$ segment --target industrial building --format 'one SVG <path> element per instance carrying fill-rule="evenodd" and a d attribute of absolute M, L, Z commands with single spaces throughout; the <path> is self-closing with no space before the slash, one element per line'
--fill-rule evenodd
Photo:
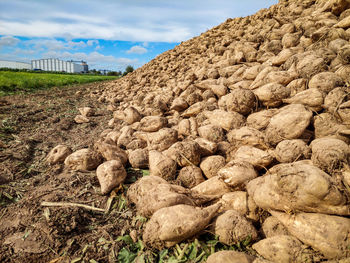
<path fill-rule="evenodd" d="M 54 71 L 60 72 L 77 73 L 81 73 L 88 72 L 88 66 L 85 61 L 75 61 L 71 60 L 69 61 L 65 61 L 51 58 L 47 59 L 31 60 L 31 66 L 32 70 Z M 74 62 L 79 62 L 79 64 L 78 64 Z"/>
<path fill-rule="evenodd" d="M 52 71 L 60 72 L 75 73 L 88 73 L 88 64 L 84 61 L 72 61 L 74 60 L 66 61 L 60 60 L 58 59 L 50 58 L 48 59 L 31 60 L 31 63 L 27 63 L 11 61 L 0 60 L 0 68 L 21 69 L 35 70 Z"/>
<path fill-rule="evenodd" d="M 30 63 L 26 63 L 22 62 L 12 61 L 0 60 L 0 68 L 4 68 L 17 69 L 26 69 L 31 70 L 31 65 Z"/>

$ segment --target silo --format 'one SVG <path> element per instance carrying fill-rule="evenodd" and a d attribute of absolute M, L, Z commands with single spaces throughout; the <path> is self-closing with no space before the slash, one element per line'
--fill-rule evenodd
<path fill-rule="evenodd" d="M 68 62 L 69 64 L 69 73 L 73 73 L 74 72 L 73 63 L 72 62 Z"/>
<path fill-rule="evenodd" d="M 58 59 L 55 59 L 55 70 L 57 71 L 61 71 L 60 68 L 60 63 Z"/>

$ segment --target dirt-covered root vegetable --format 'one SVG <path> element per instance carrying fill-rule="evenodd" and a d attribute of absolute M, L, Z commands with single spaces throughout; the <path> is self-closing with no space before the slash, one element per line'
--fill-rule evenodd
<path fill-rule="evenodd" d="M 121 132 L 120 131 L 116 131 L 112 130 L 108 132 L 107 132 L 105 136 L 102 135 L 102 132 L 101 134 L 101 138 L 105 140 L 106 141 L 113 141 L 116 145 L 121 134 Z"/>
<path fill-rule="evenodd" d="M 341 177 L 341 178 L 344 184 L 347 188 L 347 189 L 350 189 L 350 167 L 348 166 L 346 166 L 343 170 L 342 168 Z M 347 191 L 350 192 L 349 190 Z"/>
<path fill-rule="evenodd" d="M 283 211 L 293 211 L 316 212 L 328 214 L 345 215 L 350 215 L 349 201 L 338 188 L 333 178 L 318 168 L 303 161 L 299 161 L 291 164 L 280 164 L 271 168 L 266 175 L 254 179 L 248 183 L 247 188 L 248 193 L 259 207 L 263 209 L 271 209 Z"/>
<path fill-rule="evenodd" d="M 286 86 L 297 76 L 295 72 L 290 70 L 291 71 L 272 71 L 268 73 L 265 79 L 264 78 L 265 83 L 275 83 L 280 84 L 284 86 Z"/>
<path fill-rule="evenodd" d="M 340 49 L 342 47 L 348 44 L 348 41 L 347 41 L 343 39 L 340 38 L 333 40 L 328 44 L 328 48 L 333 51 L 333 52 L 338 53 L 338 52 Z"/>
<path fill-rule="evenodd" d="M 249 90 L 249 88 L 253 81 L 251 80 L 244 80 L 240 81 L 231 85 L 230 88 L 232 90 L 240 89 Z"/>
<path fill-rule="evenodd" d="M 84 171 L 88 170 L 92 170 L 96 169 L 98 165 L 102 164 L 102 158 L 100 154 L 96 152 L 89 149 L 81 149 L 67 156 L 64 162 L 65 166 L 73 170 L 80 170 Z"/>
<path fill-rule="evenodd" d="M 231 161 L 224 167 L 219 170 L 218 173 L 219 178 L 225 182 L 225 183 L 231 187 L 235 188 L 240 187 L 251 180 L 257 177 L 258 175 L 253 166 L 253 165 L 248 162 L 240 161 Z"/>
<path fill-rule="evenodd" d="M 137 212 L 141 215 L 146 217 L 150 217 L 155 212 L 162 208 L 176 205 L 181 204 L 193 205 L 197 205 L 197 204 L 191 195 L 191 191 L 180 186 L 165 183 L 161 184 L 158 184 L 153 187 L 148 190 L 150 191 L 140 193 L 134 188 L 130 188 L 130 193 L 128 190 L 128 196 L 135 194 L 139 196 L 135 197 L 131 197 L 130 200 L 137 200 L 135 203 Z M 206 202 L 207 200 L 202 199 Z"/>
<path fill-rule="evenodd" d="M 290 98 L 284 99 L 283 100 L 284 103 L 293 104 L 302 104 L 310 108 L 311 110 L 316 111 L 320 111 L 324 102 L 324 93 L 319 90 L 319 89 L 315 88 L 311 88 L 304 91 L 302 91 L 298 93 L 294 96 Z"/>
<path fill-rule="evenodd" d="M 223 130 L 220 126 L 210 124 L 199 127 L 198 130 L 199 136 L 203 138 L 216 143 L 221 141 L 224 139 L 224 135 Z"/>
<path fill-rule="evenodd" d="M 290 88 L 291 92 L 290 96 L 294 96 L 298 93 L 306 90 L 307 88 L 307 80 L 303 78 L 299 78 L 292 81 L 286 86 L 289 88 Z"/>
<path fill-rule="evenodd" d="M 297 46 L 299 43 L 300 37 L 300 33 L 298 32 L 296 33 L 288 33 L 283 36 L 282 40 L 282 44 L 284 48 L 288 48 Z"/>
<path fill-rule="evenodd" d="M 177 142 L 178 138 L 178 134 L 176 130 L 169 128 L 163 128 L 159 130 L 159 131 L 147 134 L 147 139 L 149 150 L 152 150 L 163 151 L 167 149 L 176 142 Z"/>
<path fill-rule="evenodd" d="M 345 132 L 350 129 L 345 125 L 340 122 L 333 114 L 325 112 L 314 117 L 315 137 L 316 138 L 330 137 L 334 138 L 339 139 L 347 143 L 350 143 L 350 139 L 348 135 L 347 137 Z"/>
<path fill-rule="evenodd" d="M 259 64 L 257 65 L 256 65 L 246 69 L 243 74 L 242 77 L 243 79 L 248 80 L 254 80 L 262 69 L 263 67 L 263 66 Z"/>
<path fill-rule="evenodd" d="M 230 192 L 223 195 L 220 200 L 222 205 L 221 210 L 222 211 L 233 210 L 237 211 L 240 215 L 245 215 L 248 213 L 247 198 L 248 200 L 247 192 L 241 191 L 233 191 L 235 192 Z"/>
<path fill-rule="evenodd" d="M 286 263 L 295 263 L 314 262 L 313 257 L 313 252 L 304 245 L 297 239 L 294 237 L 286 235 L 279 235 L 271 237 L 261 240 L 253 245 L 253 249 L 257 251 L 260 255 L 269 260 L 273 262 Z"/>
<path fill-rule="evenodd" d="M 185 99 L 181 97 L 178 97 L 174 99 L 171 105 L 170 109 L 173 110 L 180 112 L 186 110 L 189 106 Z"/>
<path fill-rule="evenodd" d="M 182 241 L 195 235 L 206 228 L 210 222 L 212 218 L 216 216 L 221 204 L 215 204 L 205 208 L 200 208 L 187 205 L 179 205 L 163 208 L 154 213 L 150 220 L 146 224 L 143 235 L 143 240 L 146 245 L 159 249 L 166 247 L 170 247 Z"/>
<path fill-rule="evenodd" d="M 323 58 L 314 54 L 308 54 L 310 55 L 303 56 L 303 58 L 297 63 L 296 68 L 296 69 L 300 76 L 307 78 L 309 78 L 316 74 L 325 70 L 326 68 L 326 64 Z"/>
<path fill-rule="evenodd" d="M 121 160 L 123 164 L 125 166 L 128 160 L 128 157 L 125 151 L 115 145 L 113 141 L 105 141 L 99 140 L 95 143 L 95 147 L 98 152 L 102 155 L 104 159 L 108 160 L 106 161 L 113 160 Z"/>
<path fill-rule="evenodd" d="M 320 4 L 323 4 L 320 10 L 321 11 L 331 11 L 334 15 L 338 16 L 347 9 L 350 8 L 350 3 L 346 0 L 331 0 L 329 1 L 321 1 Z M 340 17 L 341 19 L 341 16 Z"/>
<path fill-rule="evenodd" d="M 79 124 L 86 123 L 90 122 L 90 120 L 86 117 L 82 115 L 77 115 L 74 119 L 75 122 Z"/>
<path fill-rule="evenodd" d="M 350 156 L 350 149 L 347 143 L 339 139 L 331 138 L 324 137 L 324 138 L 315 139 L 310 145 L 312 150 L 312 154 L 311 159 L 314 164 L 324 170 L 328 172 L 332 172 L 333 170 L 343 166 L 344 164 L 348 164 Z"/>
<path fill-rule="evenodd" d="M 117 146 L 121 147 L 125 147 L 130 143 L 133 141 L 134 137 L 133 138 L 134 132 L 135 132 L 133 128 L 129 126 L 124 126 L 120 131 L 121 133 L 119 137 L 118 138 L 117 142 Z"/>
<path fill-rule="evenodd" d="M 281 105 L 283 99 L 288 98 L 290 95 L 290 88 L 287 87 L 283 85 L 276 83 L 270 83 L 253 90 L 254 94 L 258 97 L 259 101 L 263 102 L 264 105 L 274 107 Z"/>
<path fill-rule="evenodd" d="M 275 236 L 285 235 L 289 235 L 288 231 L 286 228 L 276 217 L 271 216 L 267 218 L 263 221 L 262 228 L 261 228 L 263 235 L 267 238 Z"/>
<path fill-rule="evenodd" d="M 203 157 L 212 155 L 216 153 L 217 149 L 217 144 L 214 142 L 212 142 L 203 138 L 196 138 L 195 141 L 196 142 L 198 143 L 201 156 Z"/>
<path fill-rule="evenodd" d="M 269 142 L 274 145 L 286 139 L 296 139 L 300 137 L 303 133 L 309 124 L 312 117 L 312 112 L 306 109 L 304 105 L 298 104 L 293 104 L 282 107 L 278 113 L 272 117 L 266 129 L 266 137 Z"/>
<path fill-rule="evenodd" d="M 90 107 L 81 107 L 83 108 L 78 108 L 79 111 L 81 115 L 83 115 L 85 117 L 90 117 L 94 115 L 94 110 Z"/>
<path fill-rule="evenodd" d="M 163 178 L 167 180 L 173 180 L 175 179 L 176 171 L 177 166 L 175 161 L 174 160 L 158 151 L 152 150 L 153 151 L 149 151 L 149 161 L 150 175 L 154 176 L 158 176 Z"/>
<path fill-rule="evenodd" d="M 181 120 L 178 124 L 178 133 L 179 135 L 188 136 L 192 135 L 193 136 L 197 136 L 198 132 L 198 125 L 195 118 L 191 117 L 192 118 Z"/>
<path fill-rule="evenodd" d="M 166 126 L 168 122 L 166 118 L 165 117 L 155 116 L 149 116 L 142 118 L 140 121 L 141 130 L 145 132 L 155 132 Z"/>
<path fill-rule="evenodd" d="M 345 28 L 345 29 L 350 27 L 350 18 L 348 17 L 345 18 L 340 21 L 335 25 L 334 26 L 334 27 L 339 28 Z"/>
<path fill-rule="evenodd" d="M 259 73 L 253 82 L 250 86 L 249 88 L 252 90 L 257 88 L 267 83 L 265 81 L 267 75 L 271 72 L 273 71 L 277 71 L 278 69 L 277 67 L 267 66 Z M 270 58 L 269 56 L 268 60 Z"/>
<path fill-rule="evenodd" d="M 210 86 L 210 87 L 213 93 L 219 97 L 221 97 L 227 94 L 228 91 L 226 86 L 222 85 L 223 84 L 215 85 L 216 84 Z"/>
<path fill-rule="evenodd" d="M 231 250 L 224 250 L 215 253 L 209 256 L 206 262 L 207 263 L 253 263 L 255 258 L 242 252 L 233 251 Z"/>
<path fill-rule="evenodd" d="M 321 72 L 321 73 L 314 75 L 310 80 L 308 85 L 310 89 L 316 88 L 321 91 L 325 93 L 329 93 L 331 91 L 335 88 L 340 86 L 343 85 L 343 81 L 341 77 L 340 77 L 336 74 L 332 72 Z"/>
<path fill-rule="evenodd" d="M 187 117 L 194 117 L 204 110 L 206 110 L 205 109 L 207 105 L 205 102 L 201 101 L 192 105 L 184 111 L 181 115 L 181 116 L 186 118 Z"/>
<path fill-rule="evenodd" d="M 342 121 L 347 125 L 350 126 L 350 100 L 348 101 L 343 103 L 339 105 L 339 110 L 338 108 L 337 113 Z"/>
<path fill-rule="evenodd" d="M 311 150 L 309 146 L 302 140 L 298 139 L 293 139 L 295 140 L 284 140 L 277 145 L 275 151 L 274 150 L 275 156 L 275 158 L 281 163 L 290 163 L 303 159 L 309 159 L 311 156 Z"/>
<path fill-rule="evenodd" d="M 202 172 L 200 168 L 195 166 L 186 166 L 181 169 L 177 178 L 177 181 L 183 186 L 187 188 L 192 188 L 201 183 L 205 181 L 204 176 L 203 178 Z"/>
<path fill-rule="evenodd" d="M 211 177 L 217 176 L 217 174 L 220 169 L 225 166 L 225 158 L 219 155 L 214 155 L 212 156 L 206 157 L 203 159 L 202 160 L 200 164 L 200 168 L 203 172 L 204 175 L 208 178 L 213 178 Z"/>
<path fill-rule="evenodd" d="M 253 146 L 259 148 L 265 149 L 267 148 L 265 136 L 262 132 L 254 128 L 245 126 L 241 128 L 232 130 L 227 134 L 227 138 L 228 140 L 231 144 L 235 144 L 236 146 L 245 145 Z"/>
<path fill-rule="evenodd" d="M 133 203 L 137 203 L 141 196 L 143 196 L 149 192 L 156 188 L 157 185 L 162 184 L 168 184 L 168 182 L 164 179 L 160 177 L 149 175 L 151 176 L 146 176 L 141 178 L 138 180 L 133 184 L 132 184 L 128 190 L 127 195 L 128 199 Z"/>
<path fill-rule="evenodd" d="M 128 155 L 129 161 L 132 167 L 135 168 L 147 168 L 149 163 L 148 157 L 149 158 L 148 150 L 146 149 L 135 149 L 137 150 L 130 151 Z"/>
<path fill-rule="evenodd" d="M 350 95 L 348 91 L 346 90 L 349 88 L 343 87 L 338 87 L 329 92 L 327 96 L 325 97 L 324 102 L 324 108 L 328 110 L 327 111 L 331 113 L 335 113 L 339 108 L 340 105 L 345 101 L 350 99 Z"/>
<path fill-rule="evenodd" d="M 200 162 L 200 154 L 199 145 L 193 140 L 188 139 L 183 141 L 173 144 L 170 148 L 163 152 L 163 154 L 169 157 L 175 161 L 180 167 L 195 165 L 196 167 Z"/>
<path fill-rule="evenodd" d="M 227 111 L 232 112 L 237 112 L 241 114 L 246 115 L 254 111 L 257 102 L 254 94 L 251 90 L 247 89 L 240 88 L 236 88 L 236 89 L 231 90 L 231 92 L 220 99 L 225 101 L 225 103 Z M 219 104 L 221 104 L 220 101 Z"/>
<path fill-rule="evenodd" d="M 267 109 L 269 110 L 264 110 L 260 111 L 250 114 L 247 118 L 247 123 L 246 121 L 247 126 L 254 128 L 258 130 L 264 130 L 268 125 L 272 117 L 277 114 L 279 110 L 277 109 Z"/>
<path fill-rule="evenodd" d="M 219 241 L 227 245 L 232 245 L 245 240 L 249 239 L 256 240 L 258 235 L 257 231 L 252 224 L 252 223 L 247 220 L 244 216 L 240 215 L 237 211 L 233 210 L 227 210 L 216 218 L 213 224 L 214 232 L 218 237 Z"/>
<path fill-rule="evenodd" d="M 259 210 L 252 198 L 250 198 L 247 194 L 247 192 L 241 191 L 233 191 L 235 192 L 230 192 L 225 194 L 221 197 L 220 202 L 222 206 L 220 211 L 234 210 L 236 211 L 243 216 L 244 216 L 249 219 L 254 221 L 258 221 L 259 219 Z"/>
<path fill-rule="evenodd" d="M 272 163 L 273 159 L 273 157 L 269 152 L 250 146 L 242 146 L 235 152 L 234 156 L 234 160 L 240 162 L 245 162 L 249 163 L 255 167 L 257 169 L 261 169 L 268 166 Z"/>
<path fill-rule="evenodd" d="M 203 182 L 192 188 L 192 191 L 201 195 L 205 196 L 209 196 L 215 198 L 219 198 L 226 193 L 230 192 L 232 191 L 230 187 L 221 179 L 217 176 L 215 176 Z"/>
<path fill-rule="evenodd" d="M 128 107 L 128 108 L 124 110 L 125 116 L 123 120 L 128 124 L 132 124 L 141 120 L 142 116 L 141 115 L 138 111 L 138 110 L 133 107 Z"/>
<path fill-rule="evenodd" d="M 212 125 L 216 125 L 221 127 L 222 128 L 227 131 L 234 129 L 239 128 L 243 126 L 245 122 L 245 118 L 240 114 L 236 112 L 229 112 L 224 110 L 216 109 L 217 110 L 209 111 L 205 111 L 204 113 L 205 115 L 209 120 Z"/>
<path fill-rule="evenodd" d="M 350 79 L 349 72 L 350 74 L 350 65 L 343 65 L 341 66 L 337 69 L 335 73 L 339 76 L 346 82 L 348 82 Z"/>
<path fill-rule="evenodd" d="M 52 149 L 48 154 L 46 158 L 46 162 L 51 165 L 53 165 L 59 163 L 63 163 L 67 156 L 71 154 L 72 152 L 72 151 L 68 146 L 64 145 L 58 145 Z"/>
<path fill-rule="evenodd" d="M 116 187 L 122 183 L 123 183 L 127 175 L 126 171 L 121 161 L 119 160 L 112 160 L 105 162 L 97 167 L 96 174 L 100 184 L 101 188 L 101 193 L 103 194 L 107 194 Z"/>
<path fill-rule="evenodd" d="M 286 62 L 294 53 L 291 48 L 286 48 L 288 49 L 283 49 L 279 54 L 269 59 L 269 62 L 274 66 L 280 66 Z"/>
<path fill-rule="evenodd" d="M 350 256 L 349 246 L 350 242 L 349 238 L 350 232 L 350 219 L 344 217 L 334 216 L 316 213 L 301 213 L 293 215 L 289 215 L 281 212 L 271 211 L 271 214 L 277 218 L 288 230 L 291 234 L 303 242 L 304 244 L 309 245 L 314 249 L 319 251 L 328 259 L 342 259 Z"/>
<path fill-rule="evenodd" d="M 134 138 L 131 142 L 126 145 L 126 149 L 128 150 L 132 150 L 143 149 L 147 147 L 147 142 L 144 140 L 136 138 Z"/>

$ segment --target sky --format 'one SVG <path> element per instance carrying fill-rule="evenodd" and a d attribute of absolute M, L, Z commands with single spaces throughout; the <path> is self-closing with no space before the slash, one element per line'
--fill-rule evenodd
<path fill-rule="evenodd" d="M 6 60 L 28 62 L 33 59 L 48 58 L 57 58 L 65 60 L 86 60 L 90 68 L 116 70 L 124 70 L 127 65 L 131 65 L 136 68 L 141 66 L 165 51 L 173 48 L 180 43 L 200 34 L 223 22 L 228 18 L 241 17 L 253 14 L 262 8 L 266 8 L 278 2 L 277 0 L 146 0 L 6 0 L 0 0 L 0 60 Z"/>

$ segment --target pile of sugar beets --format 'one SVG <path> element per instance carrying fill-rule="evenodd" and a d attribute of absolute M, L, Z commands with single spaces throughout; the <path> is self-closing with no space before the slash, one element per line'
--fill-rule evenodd
<path fill-rule="evenodd" d="M 350 0 L 282 0 L 277 4 L 248 17 L 232 19 L 164 53 L 126 77 L 106 84 L 103 90 L 91 92 L 102 103 L 107 103 L 114 116 L 93 147 L 72 152 L 61 144 L 51 151 L 48 157 L 49 163 L 64 162 L 67 169 L 96 170 L 102 194 L 107 194 L 126 179 L 126 167 L 149 169 L 151 173 L 130 186 L 127 193 L 130 203 L 135 204 L 138 214 L 149 218 L 140 237 L 148 247 L 162 249 L 192 238 L 206 230 L 218 236 L 220 242 L 229 245 L 251 238 L 255 256 L 233 251 L 217 252 L 209 257 L 207 262 L 350 262 L 350 170 L 349 166 L 350 152 Z M 88 121 L 93 109 L 83 108 L 76 120 Z"/>

